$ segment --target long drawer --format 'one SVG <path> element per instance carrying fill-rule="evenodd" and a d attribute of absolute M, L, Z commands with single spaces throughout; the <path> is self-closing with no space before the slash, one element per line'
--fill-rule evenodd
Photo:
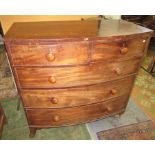
<path fill-rule="evenodd" d="M 58 108 L 75 106 L 91 104 L 91 103 L 95 103 L 103 101 L 130 93 L 135 77 L 136 76 L 132 76 L 127 78 L 116 81 L 112 81 L 110 82 L 93 85 L 89 86 L 74 88 L 61 89 L 47 90 L 21 90 L 21 94 L 24 102 L 24 106 L 27 108 Z"/>
<path fill-rule="evenodd" d="M 125 41 L 118 41 L 106 42 L 101 40 L 93 42 L 92 51 L 92 61 L 102 61 L 125 60 L 130 59 L 136 57 L 141 57 L 144 53 L 145 47 L 148 39 L 146 38 L 148 37 L 141 37 L 137 38 L 129 39 Z"/>
<path fill-rule="evenodd" d="M 91 63 L 90 65 L 73 67 L 41 67 L 36 68 L 30 67 L 18 67 L 14 69 L 16 69 L 16 73 L 19 81 L 20 87 L 25 88 L 58 88 L 76 86 L 88 85 L 103 82 L 119 79 L 130 74 L 136 73 L 138 69 L 140 61 L 138 58 L 134 60 L 125 61 L 121 62 L 109 63 L 106 64 L 101 62 L 99 63 Z"/>
<path fill-rule="evenodd" d="M 109 114 L 113 114 L 117 113 L 121 111 L 126 107 L 126 103 L 128 99 L 128 96 L 123 96 L 104 102 L 83 106 L 69 108 L 53 109 L 39 109 L 41 110 L 28 109 L 26 110 L 29 122 L 30 127 L 53 127 L 69 125 L 73 124 L 77 124 L 79 123 L 92 121 L 94 120 L 108 116 Z"/>
<path fill-rule="evenodd" d="M 80 41 L 82 42 L 68 42 L 60 44 L 46 45 L 14 45 L 10 46 L 11 55 L 12 57 L 13 65 L 28 66 L 46 65 L 53 66 L 61 65 L 65 65 L 82 64 L 87 63 L 89 56 L 89 43 L 84 41 Z"/>

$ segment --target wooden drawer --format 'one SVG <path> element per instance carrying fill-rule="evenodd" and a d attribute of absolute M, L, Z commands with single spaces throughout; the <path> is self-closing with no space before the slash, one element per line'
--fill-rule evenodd
<path fill-rule="evenodd" d="M 116 81 L 112 81 L 110 82 L 93 85 L 89 86 L 74 88 L 63 89 L 45 90 L 21 90 L 22 97 L 24 102 L 24 106 L 28 108 L 59 108 L 73 106 L 85 105 L 93 103 L 95 103 L 107 100 L 116 97 L 121 96 L 125 94 L 129 94 L 131 90 L 135 77 L 136 76 L 132 76 L 127 78 Z"/>
<path fill-rule="evenodd" d="M 59 44 L 49 45 L 13 45 L 10 47 L 11 51 L 12 58 L 13 62 L 13 65 L 29 66 L 44 65 L 56 66 L 59 65 L 65 65 L 80 64 L 87 63 L 88 59 L 89 52 L 89 47 L 88 43 L 83 41 L 84 42 L 72 42 Z"/>
<path fill-rule="evenodd" d="M 126 41 L 115 41 L 107 43 L 107 42 L 101 40 L 93 43 L 92 54 L 92 61 L 108 61 L 125 60 L 130 59 L 136 57 L 141 57 L 144 53 L 145 46 L 147 42 L 147 37 L 142 37 L 138 38 L 130 39 Z"/>
<path fill-rule="evenodd" d="M 84 122 L 87 122 L 108 116 L 108 115 L 117 113 L 121 111 L 123 111 L 126 106 L 127 100 L 128 100 L 128 96 L 123 96 L 116 98 L 108 101 L 95 104 L 70 108 L 52 109 L 39 109 L 41 110 L 28 109 L 26 110 L 28 118 L 30 125 L 30 127 L 50 127 L 63 126 L 67 125 L 76 124 Z"/>
<path fill-rule="evenodd" d="M 25 88 L 58 88 L 76 86 L 88 85 L 97 83 L 119 79 L 130 74 L 132 74 L 136 72 L 139 66 L 140 61 L 138 58 L 137 60 L 133 60 L 121 62 L 109 63 L 106 64 L 101 62 L 102 63 L 93 63 L 89 65 L 85 66 L 69 67 L 41 67 L 36 68 L 30 67 L 17 67 L 16 70 L 17 75 L 19 83 L 20 83 L 20 87 Z"/>

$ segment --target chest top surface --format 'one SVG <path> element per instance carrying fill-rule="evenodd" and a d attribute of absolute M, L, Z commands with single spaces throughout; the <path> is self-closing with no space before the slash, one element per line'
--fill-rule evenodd
<path fill-rule="evenodd" d="M 85 20 L 83 21 L 60 21 L 30 22 L 20 22 L 14 23 L 8 31 L 5 36 L 5 39 L 54 39 L 81 38 L 85 37 L 92 38 L 101 37 L 116 36 L 129 35 L 153 32 L 153 31 L 144 27 L 134 24 L 133 23 L 121 20 Z"/>

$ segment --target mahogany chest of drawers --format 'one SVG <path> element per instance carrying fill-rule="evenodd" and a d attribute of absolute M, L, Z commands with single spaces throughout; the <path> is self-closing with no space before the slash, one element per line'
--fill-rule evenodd
<path fill-rule="evenodd" d="M 14 23 L 5 36 L 5 43 L 7 50 L 7 52 L 18 90 L 22 100 L 30 131 L 30 136 L 34 136 L 37 129 L 72 125 L 92 121 L 124 112 L 133 86 L 136 74 L 140 66 L 140 63 L 147 50 L 152 31 L 146 28 L 121 20 L 97 20 L 89 21 L 69 21 L 47 22 Z"/>

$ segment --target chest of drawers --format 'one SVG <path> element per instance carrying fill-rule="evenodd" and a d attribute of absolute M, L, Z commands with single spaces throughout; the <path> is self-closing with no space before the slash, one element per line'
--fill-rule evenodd
<path fill-rule="evenodd" d="M 146 28 L 138 26 L 134 24 L 120 20 L 103 20 L 95 21 L 72 21 L 50 22 L 46 22 L 14 23 L 5 36 L 5 43 L 8 56 L 19 93 L 20 94 L 30 130 L 30 136 L 34 136 L 37 129 L 72 125 L 92 121 L 124 112 L 133 86 L 136 74 L 140 66 L 140 63 L 147 50 L 152 31 Z"/>

